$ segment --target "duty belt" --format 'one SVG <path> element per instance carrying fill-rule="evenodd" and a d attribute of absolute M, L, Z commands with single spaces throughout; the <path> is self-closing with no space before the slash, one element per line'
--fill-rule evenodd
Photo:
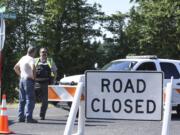
<path fill-rule="evenodd" d="M 49 78 L 37 78 L 34 80 L 39 81 L 49 81 Z"/>

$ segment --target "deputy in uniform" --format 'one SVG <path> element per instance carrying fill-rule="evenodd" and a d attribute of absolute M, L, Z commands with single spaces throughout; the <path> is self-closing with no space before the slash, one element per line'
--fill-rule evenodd
<path fill-rule="evenodd" d="M 42 103 L 41 105 L 40 112 L 40 119 L 43 120 L 45 119 L 46 112 L 48 107 L 48 85 L 53 83 L 56 79 L 57 73 L 57 68 L 52 58 L 48 58 L 47 55 L 47 49 L 45 48 L 40 48 L 39 55 L 40 53 L 40 57 L 39 58 L 35 58 L 36 76 L 35 85 L 35 89 L 36 93 L 39 93 L 40 99 Z"/>

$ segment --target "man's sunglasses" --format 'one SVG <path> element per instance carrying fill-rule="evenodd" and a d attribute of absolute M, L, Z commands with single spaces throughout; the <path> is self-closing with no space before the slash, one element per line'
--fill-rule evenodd
<path fill-rule="evenodd" d="M 41 53 L 47 53 L 47 51 L 41 51 Z"/>

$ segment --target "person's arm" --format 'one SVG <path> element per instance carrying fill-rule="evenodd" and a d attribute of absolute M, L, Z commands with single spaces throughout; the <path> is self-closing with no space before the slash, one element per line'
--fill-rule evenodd
<path fill-rule="evenodd" d="M 36 78 L 36 68 L 34 64 L 33 65 L 32 69 L 33 73 L 33 78 L 31 79 L 35 80 Z"/>
<path fill-rule="evenodd" d="M 51 65 L 52 63 L 51 71 L 52 71 L 54 75 L 53 78 L 53 82 L 57 81 L 56 80 L 57 74 L 57 67 L 54 61 L 53 60 L 52 58 L 51 61 Z"/>
<path fill-rule="evenodd" d="M 14 67 L 15 73 L 16 71 L 16 74 L 20 76 L 21 70 L 20 72 L 20 68 L 19 61 Z"/>
<path fill-rule="evenodd" d="M 54 81 L 56 81 L 57 75 L 57 71 L 52 72 L 54 73 Z"/>

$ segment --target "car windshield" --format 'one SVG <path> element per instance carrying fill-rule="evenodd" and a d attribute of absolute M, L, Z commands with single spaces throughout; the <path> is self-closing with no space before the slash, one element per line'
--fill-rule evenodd
<path fill-rule="evenodd" d="M 111 62 L 105 65 L 102 69 L 102 70 L 111 71 L 115 71 L 118 70 L 116 71 L 120 70 L 125 71 L 123 70 L 127 71 L 132 69 L 137 62 L 135 61 L 113 61 L 115 62 Z"/>

